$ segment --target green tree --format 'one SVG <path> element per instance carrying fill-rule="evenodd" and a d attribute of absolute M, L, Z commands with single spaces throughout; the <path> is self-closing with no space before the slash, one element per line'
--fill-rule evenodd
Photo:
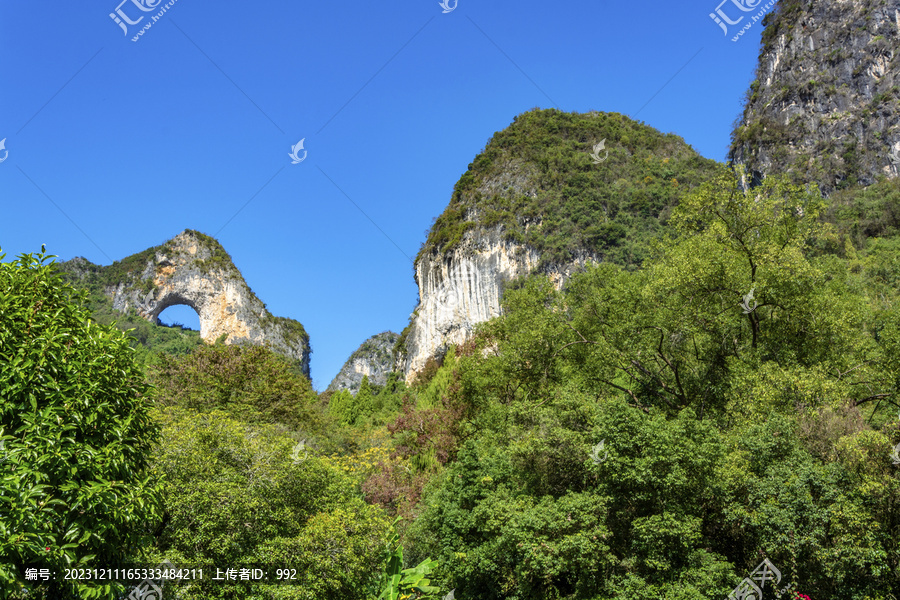
<path fill-rule="evenodd" d="M 440 483 L 425 500 L 426 509 L 410 531 L 416 559 L 429 554 L 445 565 L 443 587 L 455 587 L 461 597 L 487 599 L 604 598 L 649 597 L 710 597 L 726 592 L 728 565 L 710 538 L 703 535 L 708 506 L 715 501 L 715 467 L 723 452 L 723 445 L 712 424 L 699 422 L 689 408 L 671 422 L 659 412 L 651 418 L 620 400 L 599 404 L 567 385 L 538 406 L 519 402 L 509 406 L 503 424 L 465 443 Z M 602 439 L 605 448 L 594 462 L 590 452 Z M 619 595 L 631 580 L 633 595 Z M 699 589 L 697 581 L 710 584 L 709 589 Z"/>
<path fill-rule="evenodd" d="M 376 394 L 373 390 L 367 375 L 364 375 L 361 382 L 355 398 L 360 416 L 367 416 L 375 413 L 379 407 L 375 405 L 376 399 Z"/>
<path fill-rule="evenodd" d="M 159 416 L 163 425 L 162 444 L 154 460 L 155 468 L 165 483 L 166 524 L 156 546 L 157 559 L 167 558 L 175 564 L 240 565 L 259 564 L 296 570 L 293 585 L 266 585 L 232 588 L 208 581 L 191 585 L 181 597 L 189 599 L 238 598 L 290 598 L 298 600 L 329 598 L 365 599 L 371 588 L 388 537 L 390 522 L 380 509 L 366 504 L 360 497 L 357 484 L 333 459 L 320 456 L 307 446 L 299 445 L 296 436 L 272 424 L 247 424 L 220 410 L 201 413 L 177 407 L 166 407 Z"/>
<path fill-rule="evenodd" d="M 149 453 L 160 431 L 149 415 L 151 406 L 146 397 L 147 387 L 124 334 L 111 327 L 98 325 L 90 319 L 82 295 L 64 283 L 42 248 L 41 255 L 24 254 L 12 263 L 0 263 L 0 451 L 0 587 L 5 593 L 30 588 L 29 598 L 114 598 L 118 590 L 112 584 L 80 581 L 77 585 L 62 581 L 63 567 L 116 567 L 128 559 L 135 560 L 148 542 L 148 533 L 159 518 L 158 487 L 148 470 Z M 56 578 L 46 583 L 24 582 L 24 568 L 47 568 Z"/>
<path fill-rule="evenodd" d="M 355 423 L 359 415 L 359 406 L 351 392 L 345 388 L 332 394 L 329 399 L 328 410 L 330 415 L 340 423 L 346 425 L 351 425 Z"/>
<path fill-rule="evenodd" d="M 202 345 L 185 357 L 158 355 L 158 364 L 149 370 L 150 380 L 158 389 L 159 401 L 167 405 L 176 405 L 201 411 L 219 409 L 248 422 L 282 423 L 296 429 L 317 431 L 320 425 L 311 405 L 315 402 L 315 394 L 308 379 L 285 358 L 264 346 L 234 345 Z"/>
<path fill-rule="evenodd" d="M 872 357 L 879 353 L 865 323 L 873 316 L 860 277 L 836 257 L 811 257 L 813 241 L 830 236 L 830 230 L 818 220 L 824 204 L 819 194 L 772 177 L 755 190 L 742 190 L 735 176 L 722 176 L 685 197 L 671 218 L 677 234 L 655 247 L 653 257 L 644 270 L 631 274 L 609 264 L 593 268 L 568 282 L 566 298 L 553 300 L 557 309 L 532 320 L 534 325 L 506 337 L 545 351 L 530 362 L 552 377 L 561 364 L 579 365 L 575 371 L 600 393 L 605 389 L 627 394 L 635 405 L 658 406 L 673 413 L 691 405 L 701 417 L 752 410 L 762 414 L 776 406 L 782 410 L 840 401 L 849 396 L 862 403 L 879 397 L 858 383 L 884 379 Z M 526 335 L 540 326 L 556 332 L 530 344 Z M 741 393 L 755 384 L 755 396 Z M 755 397 L 752 407 L 744 401 Z"/>
<path fill-rule="evenodd" d="M 709 182 L 685 199 L 671 218 L 677 228 L 636 273 L 604 263 L 572 276 L 560 292 L 541 275 L 514 284 L 504 296 L 502 316 L 479 327 L 473 340 L 459 348 L 459 369 L 446 389 L 448 405 L 464 407 L 472 424 L 452 461 L 425 490 L 420 518 L 409 531 L 410 556 L 440 560 L 438 581 L 475 600 L 576 599 L 580 600 L 709 599 L 724 596 L 767 555 L 811 597 L 892 598 L 900 572 L 896 469 L 887 457 L 898 433 L 878 411 L 879 403 L 897 402 L 900 338 L 896 291 L 877 279 L 894 271 L 893 244 L 881 243 L 873 254 L 821 252 L 834 245 L 831 230 L 819 220 L 824 202 L 815 192 L 772 178 L 753 190 L 744 190 L 733 175 Z M 428 432 L 419 418 L 414 431 Z"/>

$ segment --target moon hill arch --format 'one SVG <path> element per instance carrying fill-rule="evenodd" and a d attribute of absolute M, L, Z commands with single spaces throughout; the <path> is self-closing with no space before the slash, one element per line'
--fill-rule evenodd
<path fill-rule="evenodd" d="M 114 309 L 123 313 L 133 308 L 141 317 L 158 324 L 159 314 L 172 305 L 187 305 L 198 313 L 200 324 L 200 336 L 206 343 L 214 343 L 224 335 L 226 344 L 270 344 L 274 350 L 300 363 L 304 373 L 309 377 L 310 338 L 301 324 L 293 319 L 273 316 L 251 290 L 225 250 L 216 239 L 194 230 L 186 230 L 161 245 L 148 249 L 105 267 L 89 266 L 104 283 L 103 292 L 112 299 Z M 75 258 L 71 263 L 79 262 L 77 270 L 84 274 L 89 261 Z"/>

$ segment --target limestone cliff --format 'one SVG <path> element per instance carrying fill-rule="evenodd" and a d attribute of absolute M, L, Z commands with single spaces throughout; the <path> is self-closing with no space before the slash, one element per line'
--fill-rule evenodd
<path fill-rule="evenodd" d="M 226 344 L 248 343 L 257 344 L 268 343 L 277 351 L 299 362 L 304 373 L 309 376 L 309 338 L 302 325 L 295 320 L 273 316 L 251 290 L 225 250 L 214 238 L 192 230 L 186 230 L 167 242 L 118 261 L 107 267 L 99 267 L 79 258 L 68 262 L 67 270 L 83 280 L 85 284 L 95 286 L 112 299 L 114 309 L 123 312 L 133 309 L 142 317 L 156 324 L 161 312 L 170 306 L 182 304 L 192 307 L 199 315 L 201 338 L 209 344 L 223 338 Z"/>
<path fill-rule="evenodd" d="M 364 375 L 368 377 L 370 383 L 381 386 L 385 384 L 388 376 L 393 370 L 394 366 L 392 352 L 399 336 L 395 332 L 386 331 L 373 336 L 366 340 L 349 358 L 343 366 L 341 370 L 328 386 L 327 391 L 337 391 L 346 389 L 354 394 L 358 391 Z"/>
<path fill-rule="evenodd" d="M 497 227 L 486 233 L 467 233 L 459 244 L 436 260 L 419 260 L 416 264 L 416 279 L 419 285 L 421 301 L 411 319 L 411 325 L 405 333 L 404 352 L 399 366 L 407 376 L 407 383 L 412 381 L 416 372 L 423 368 L 429 357 L 441 357 L 450 346 L 462 343 L 472 334 L 475 325 L 501 315 L 500 303 L 505 284 L 515 279 L 537 271 L 541 261 L 541 255 L 536 249 L 503 239 L 501 227 Z M 567 263 L 547 265 L 541 271 L 550 276 L 558 289 L 571 274 L 588 262 L 598 260 L 597 256 L 585 252 Z"/>
<path fill-rule="evenodd" d="M 743 114 L 733 133 L 730 155 L 734 162 L 744 164 L 755 177 L 782 172 L 791 173 L 797 182 L 817 182 L 824 193 L 856 184 L 870 185 L 880 176 L 897 177 L 900 160 L 900 0 L 782 0 L 766 18 L 755 81 L 751 84 Z"/>
<path fill-rule="evenodd" d="M 410 383 L 431 357 L 440 357 L 452 345 L 464 342 L 477 324 L 500 315 L 503 289 L 509 281 L 537 271 L 549 275 L 558 287 L 588 261 L 608 260 L 635 269 L 645 257 L 649 240 L 659 233 L 678 197 L 724 167 L 701 157 L 677 135 L 665 134 L 616 113 L 566 113 L 556 110 L 533 110 L 518 116 L 508 128 L 495 134 L 456 185 L 448 207 L 436 221 L 414 263 L 420 301 L 396 347 L 397 367 Z"/>

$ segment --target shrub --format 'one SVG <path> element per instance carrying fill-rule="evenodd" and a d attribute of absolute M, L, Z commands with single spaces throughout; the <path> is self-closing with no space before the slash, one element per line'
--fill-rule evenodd
<path fill-rule="evenodd" d="M 200 563 L 238 567 L 251 564 L 296 569 L 294 585 L 259 585 L 233 588 L 208 581 L 183 589 L 182 599 L 232 598 L 292 598 L 298 600 L 318 600 L 322 598 L 365 600 L 373 585 L 391 525 L 381 510 L 365 504 L 359 496 L 356 482 L 339 462 L 297 444 L 297 434 L 287 433 L 272 425 L 244 423 L 219 410 L 202 413 L 170 406 L 162 410 L 163 442 L 155 459 L 157 473 L 165 482 L 167 525 L 160 535 L 155 552 L 177 566 Z"/>

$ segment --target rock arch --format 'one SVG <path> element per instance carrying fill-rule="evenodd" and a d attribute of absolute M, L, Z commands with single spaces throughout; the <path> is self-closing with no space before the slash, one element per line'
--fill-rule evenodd
<path fill-rule="evenodd" d="M 250 289 L 222 246 L 214 238 L 192 230 L 186 230 L 164 244 L 124 259 L 105 269 L 113 270 L 117 281 L 105 290 L 112 299 L 115 310 L 124 311 L 133 308 L 145 319 L 157 324 L 161 312 L 170 306 L 184 304 L 194 309 L 199 316 L 201 338 L 210 344 L 225 336 L 225 344 L 246 343 L 269 343 L 277 351 L 300 362 L 305 374 L 309 375 L 309 339 L 302 325 L 291 319 L 273 316 Z"/>
<path fill-rule="evenodd" d="M 157 305 L 151 311 L 149 318 L 157 324 L 160 324 L 160 317 L 164 311 L 173 306 L 189 306 L 199 317 L 200 311 L 192 299 L 186 298 L 177 292 L 173 292 L 157 302 Z M 202 321 L 201 323 L 201 338 L 202 336 Z"/>

